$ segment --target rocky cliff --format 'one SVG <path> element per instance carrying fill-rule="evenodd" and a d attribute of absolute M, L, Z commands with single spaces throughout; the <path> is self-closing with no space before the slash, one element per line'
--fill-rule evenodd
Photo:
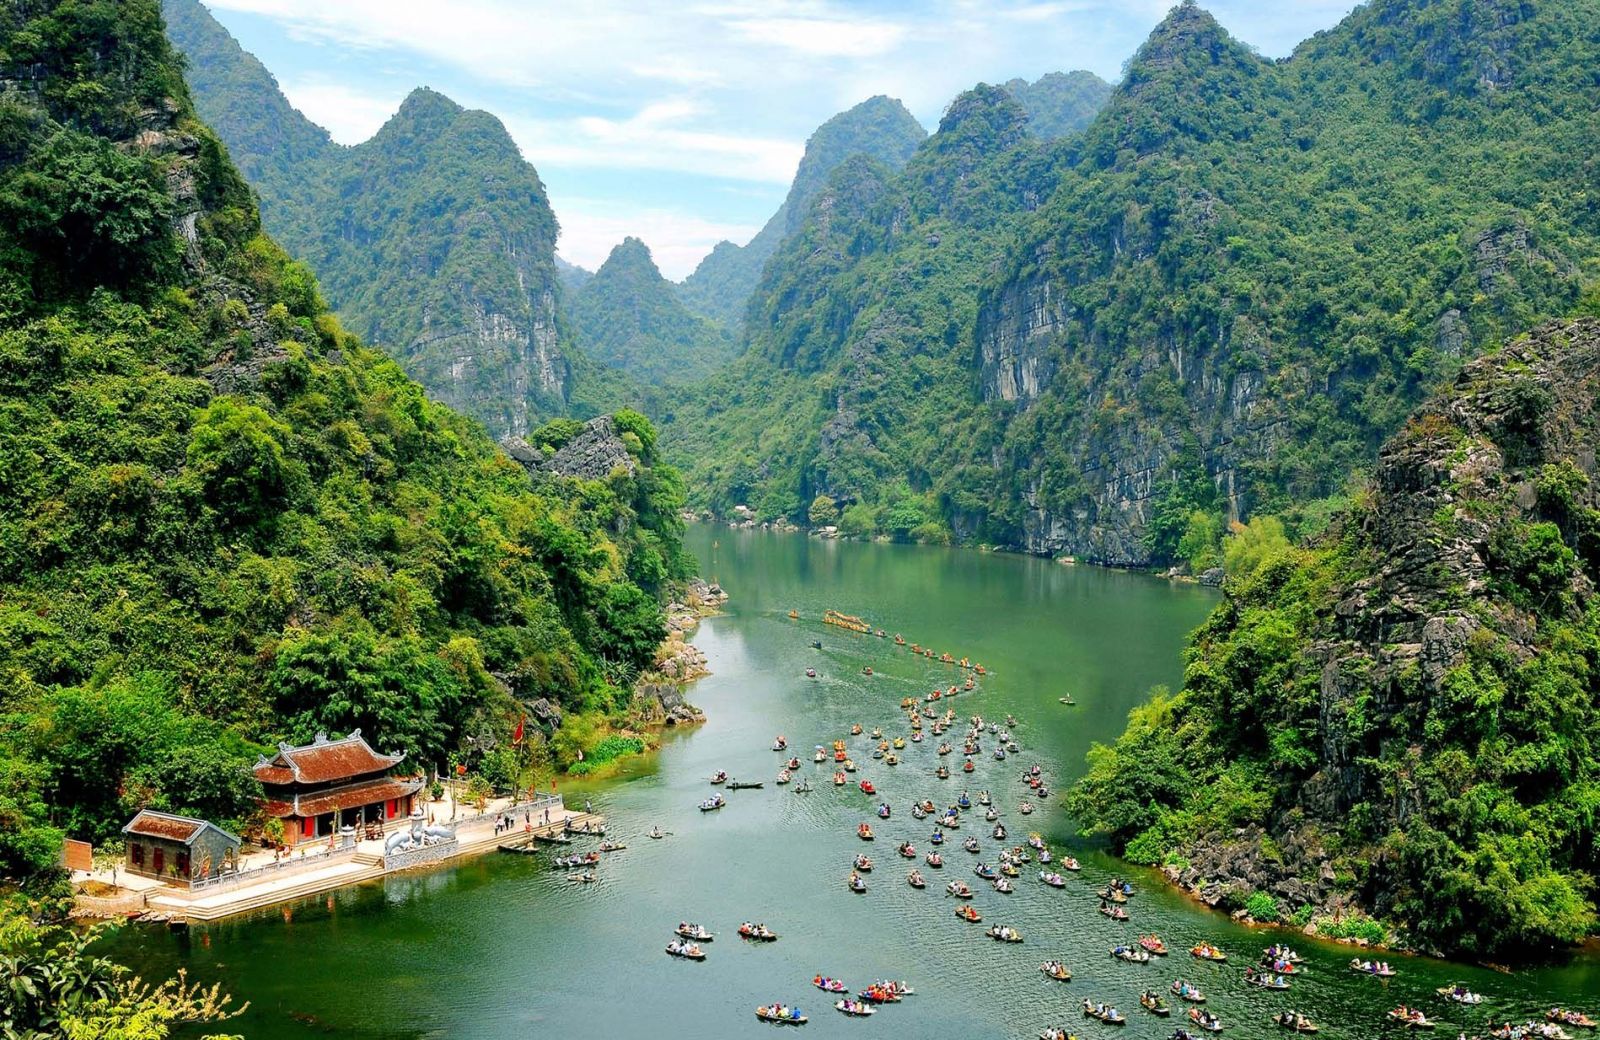
<path fill-rule="evenodd" d="M 267 71 L 195 0 L 164 0 L 170 37 L 188 59 L 198 109 L 217 129 L 261 197 L 264 224 L 289 250 L 313 266 L 331 303 L 351 327 L 393 355 L 438 399 L 481 420 L 498 436 L 523 436 L 542 419 L 565 410 L 574 367 L 559 312 L 561 290 L 553 252 L 558 227 L 540 179 L 497 118 L 465 109 L 432 90 L 416 89 L 372 140 L 342 148 L 290 106 Z"/>
<path fill-rule="evenodd" d="M 1271 916 L 1359 910 L 1381 918 L 1407 939 L 1433 949 L 1498 954 L 1577 940 L 1595 927 L 1594 791 L 1600 790 L 1600 757 L 1591 737 L 1600 721 L 1595 583 L 1600 574 L 1600 319 L 1550 325 L 1466 366 L 1454 386 L 1419 409 L 1384 447 L 1361 502 L 1314 544 L 1265 563 L 1254 574 L 1228 579 L 1225 602 L 1193 638 L 1183 691 L 1138 712 L 1117 747 L 1097 752 L 1089 775 L 1069 799 L 1083 821 L 1112 834 L 1135 856 L 1168 864 L 1170 876 L 1215 905 L 1243 908 L 1255 892 L 1270 895 Z"/>

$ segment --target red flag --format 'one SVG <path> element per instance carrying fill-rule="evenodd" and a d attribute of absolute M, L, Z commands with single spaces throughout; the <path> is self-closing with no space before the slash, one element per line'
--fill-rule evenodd
<path fill-rule="evenodd" d="M 514 744 L 520 744 L 524 736 L 524 729 L 526 718 L 525 713 L 519 720 L 514 731 L 513 740 Z"/>

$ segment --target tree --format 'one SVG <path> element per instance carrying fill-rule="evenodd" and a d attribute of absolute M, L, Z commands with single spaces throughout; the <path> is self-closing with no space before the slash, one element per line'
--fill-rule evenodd
<path fill-rule="evenodd" d="M 1245 579 L 1264 563 L 1291 547 L 1282 521 L 1274 516 L 1257 516 L 1247 524 L 1233 523 L 1230 535 L 1225 539 L 1223 547 L 1224 568 L 1231 578 Z"/>
<path fill-rule="evenodd" d="M 808 512 L 808 518 L 813 527 L 824 527 L 837 524 L 840 516 L 839 508 L 832 498 L 824 494 L 818 494 L 810 505 Z"/>

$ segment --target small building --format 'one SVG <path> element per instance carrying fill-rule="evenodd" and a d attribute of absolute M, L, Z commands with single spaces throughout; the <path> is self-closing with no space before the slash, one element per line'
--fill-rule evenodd
<path fill-rule="evenodd" d="M 252 770 L 264 789 L 263 808 L 268 816 L 284 821 L 284 844 L 293 845 L 327 838 L 348 825 L 360 830 L 367 825 L 407 819 L 412 811 L 414 798 L 423 785 L 423 777 L 399 778 L 389 772 L 404 760 L 404 753 L 380 754 L 367 745 L 358 728 L 343 739 L 331 740 L 321 732 L 311 744 L 296 747 L 282 742 L 276 755 L 261 758 Z"/>
<path fill-rule="evenodd" d="M 207 821 L 146 809 L 139 812 L 122 830 L 126 837 L 124 870 L 133 874 L 188 884 L 235 870 L 241 839 Z"/>

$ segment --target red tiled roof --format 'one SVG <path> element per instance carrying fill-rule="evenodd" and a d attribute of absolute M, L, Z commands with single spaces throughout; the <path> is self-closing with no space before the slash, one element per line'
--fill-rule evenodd
<path fill-rule="evenodd" d="M 382 802 L 416 793 L 422 786 L 422 780 L 400 780 L 393 778 L 380 778 L 300 797 L 298 811 L 292 802 L 270 800 L 263 803 L 263 808 L 270 817 L 285 817 L 295 815 L 305 817 Z"/>
<path fill-rule="evenodd" d="M 210 828 L 237 845 L 240 839 L 207 821 L 146 809 L 141 811 L 122 829 L 125 834 L 168 840 L 191 845 L 203 830 Z"/>
<path fill-rule="evenodd" d="M 186 842 L 205 826 L 201 821 L 141 810 L 125 828 L 125 833 L 161 838 L 174 841 Z"/>
<path fill-rule="evenodd" d="M 320 740 L 312 744 L 296 747 L 280 745 L 280 752 L 269 761 L 258 763 L 254 768 L 254 774 L 263 784 L 322 783 L 353 778 L 387 770 L 403 760 L 404 755 L 385 755 L 375 752 L 357 731 L 344 739 L 333 741 Z"/>

